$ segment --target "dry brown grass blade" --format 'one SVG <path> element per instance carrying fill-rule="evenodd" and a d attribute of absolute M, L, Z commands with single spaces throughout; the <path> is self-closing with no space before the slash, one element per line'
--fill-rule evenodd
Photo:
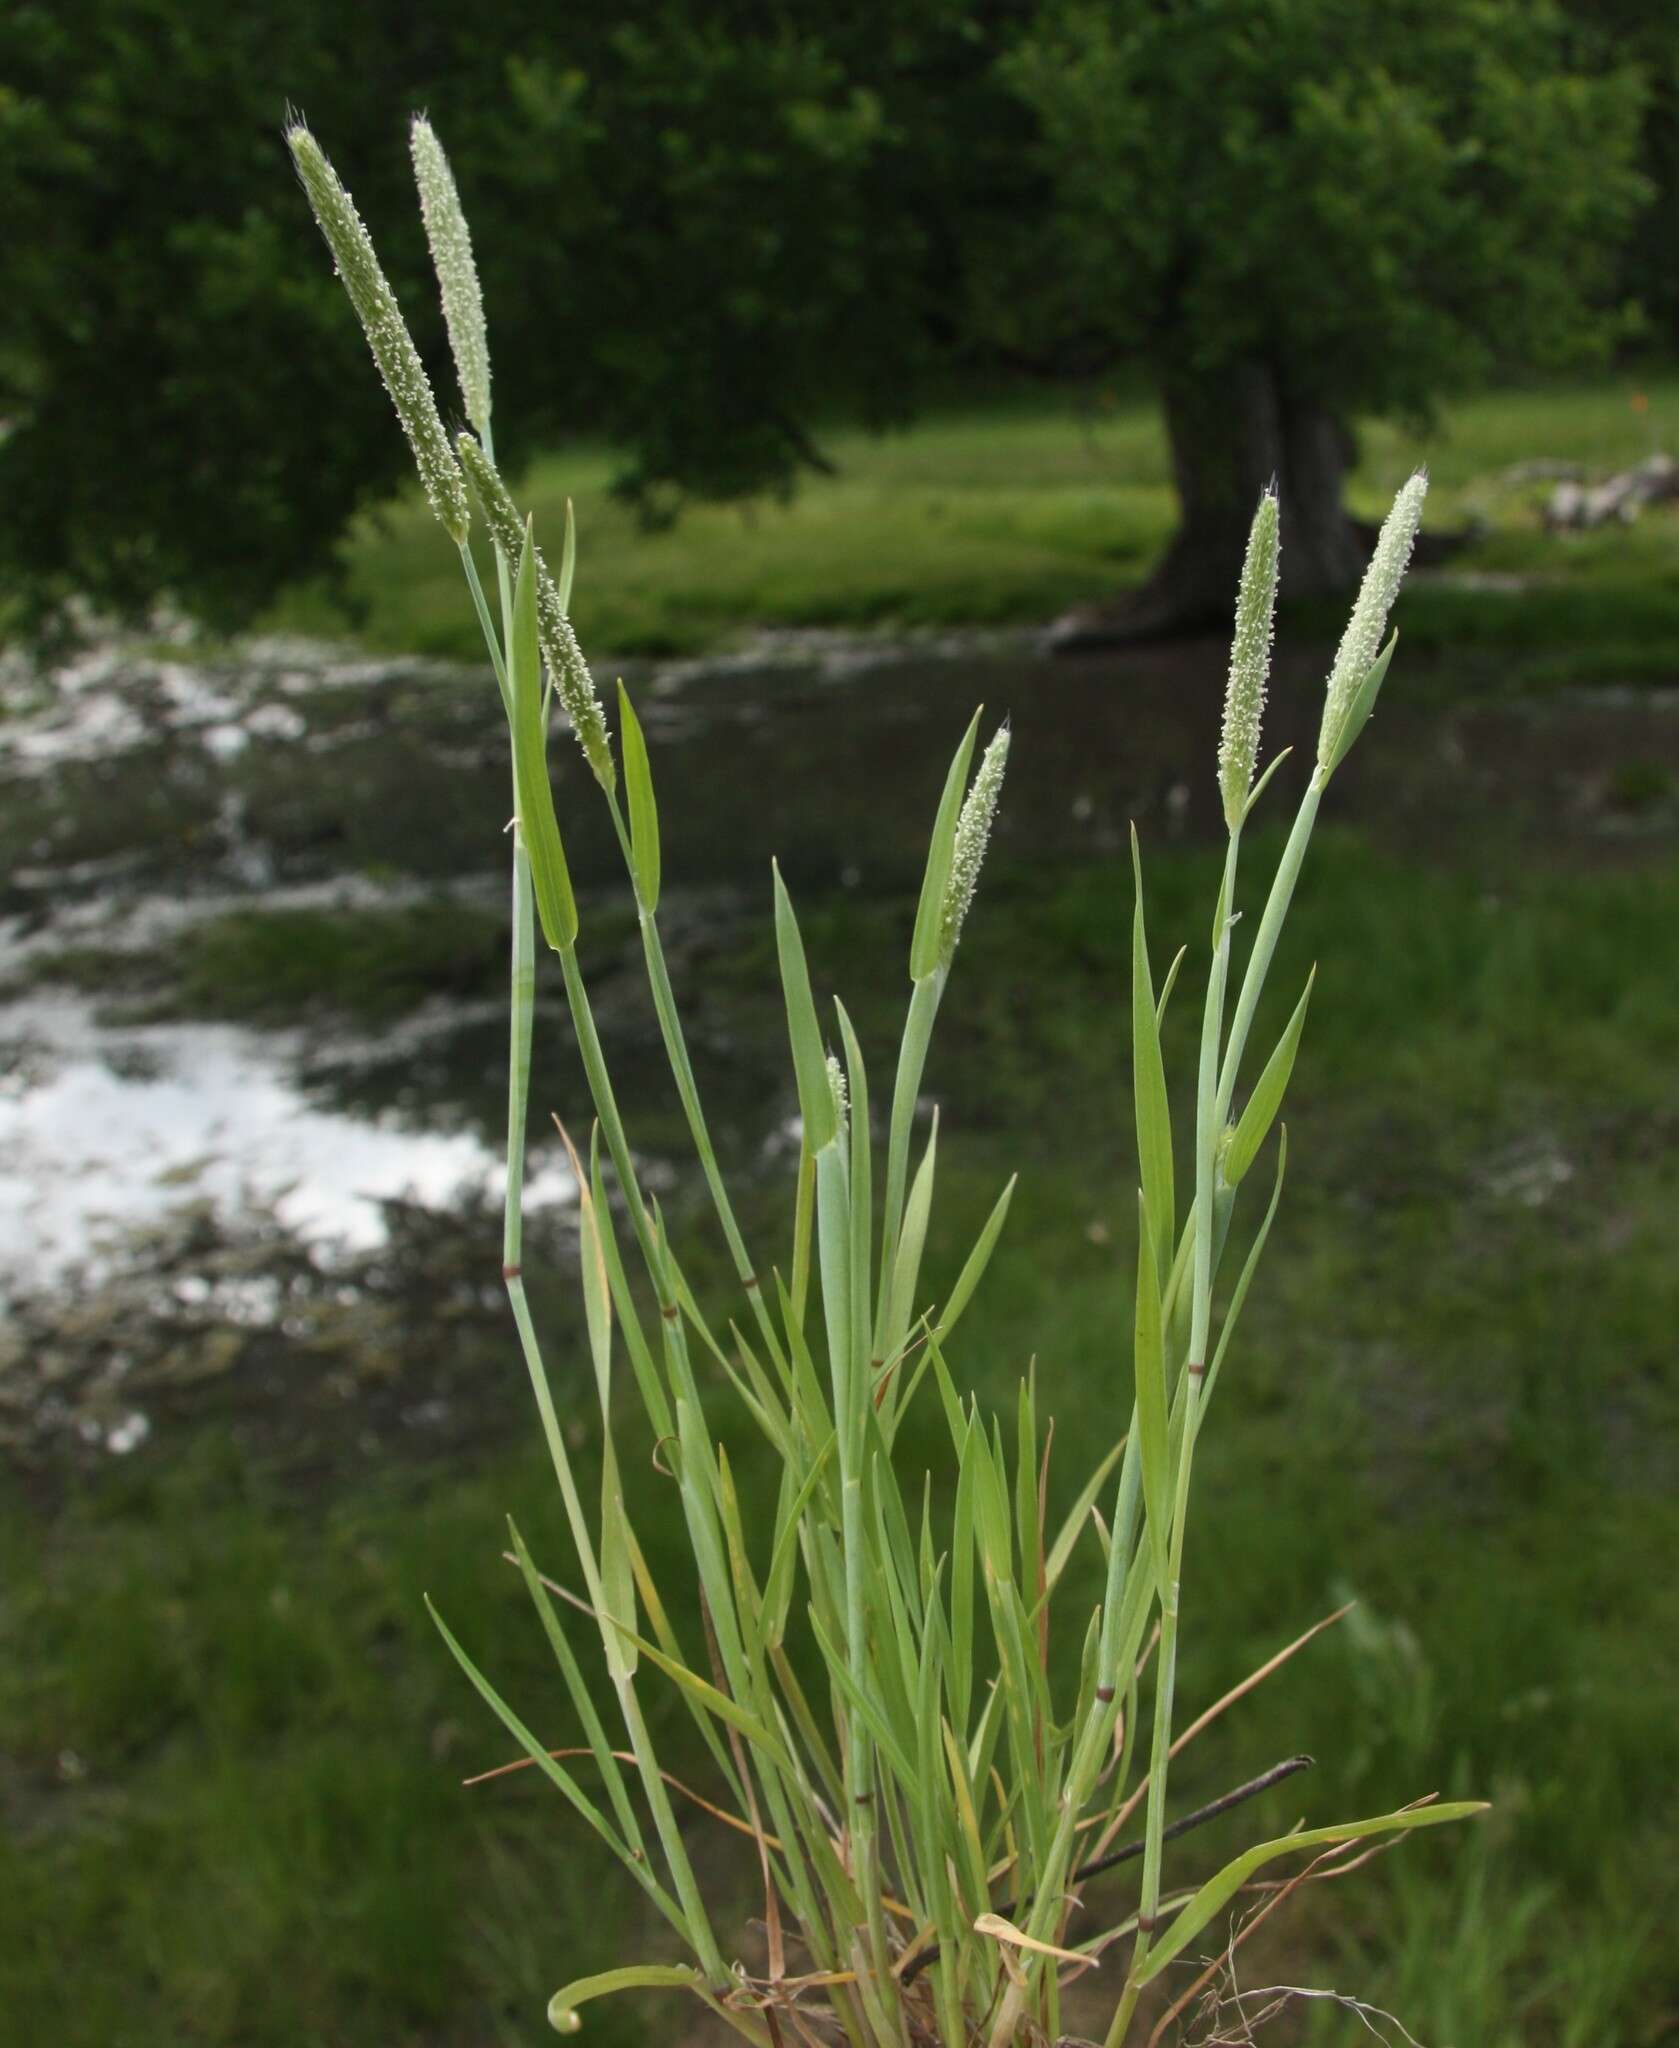
<path fill-rule="evenodd" d="M 746 1754 L 738 1731 L 730 1723 L 725 1729 L 739 1780 L 746 1797 L 751 1834 L 757 1847 L 765 1898 L 765 1926 L 770 1983 L 779 1983 L 786 1975 L 783 1935 L 779 1906 L 769 1860 L 768 1838 L 764 1830 Z M 708 1653 L 717 1687 L 725 1690 L 727 1682 L 718 1647 L 710 1606 L 702 1593 L 700 1605 Z M 780 2042 L 773 2011 L 765 2016 L 779 2048 Z"/>
<path fill-rule="evenodd" d="M 1244 1892 L 1270 1893 L 1265 1903 L 1246 1920 L 1219 1957 L 1214 1959 L 1164 2014 L 1149 2037 L 1147 2048 L 1158 2048 L 1166 2027 L 1186 2010 L 1262 1922 L 1304 1884 L 1333 1881 L 1351 1874 L 1397 1847 L 1402 1837 L 1391 1837 L 1360 1848 L 1356 1841 L 1329 1846 L 1296 1875 L 1284 1880 L 1260 1880 L 1243 1887 Z M 1407 1804 L 1405 1811 L 1432 1803 L 1437 1796 L 1431 1793 Z"/>
<path fill-rule="evenodd" d="M 1337 1853 L 1338 1846 L 1323 1853 L 1291 1878 L 1282 1883 L 1271 1897 L 1246 1920 L 1222 1953 L 1209 1963 L 1184 1992 L 1165 2011 L 1149 2036 L 1147 2048 L 1159 2048 L 1163 2034 L 1194 2002 L 1227 1964 L 1230 1957 L 1265 1920 Z"/>
<path fill-rule="evenodd" d="M 1259 1686 L 1320 1634 L 1346 1616 L 1354 1603 L 1348 1602 L 1309 1628 L 1219 1698 L 1175 1738 L 1167 1754 L 1172 1759 L 1226 1711 Z M 1147 1793 L 1149 1779 L 1146 1774 L 1108 1821 L 1095 1853 L 1104 1853 L 1107 1845 L 1122 1829 Z"/>
<path fill-rule="evenodd" d="M 659 1775 L 666 1785 L 733 1830 L 751 1837 L 755 1831 L 750 1823 L 716 1805 L 668 1771 L 661 1769 Z M 523 1756 L 461 1780 L 463 1787 L 474 1787 L 533 1767 L 534 1758 Z M 593 1757 L 593 1751 L 586 1747 L 563 1747 L 550 1749 L 545 1753 L 552 1759 L 560 1761 Z M 613 1750 L 608 1753 L 617 1761 L 633 1766 L 639 1761 L 633 1752 Z M 765 1835 L 768 1845 L 778 1850 L 782 1847 L 778 1838 Z"/>
<path fill-rule="evenodd" d="M 596 1612 L 583 1598 L 541 1572 L 537 1573 L 539 1581 L 547 1590 L 579 1612 L 593 1619 L 598 1619 Z M 513 1552 L 504 1551 L 501 1555 L 504 1561 L 518 1568 L 520 1562 Z"/>
<path fill-rule="evenodd" d="M 995 1913 L 983 1913 L 973 1921 L 974 1930 L 1005 1945 L 1025 1949 L 1034 1953 L 1054 1957 L 1074 1966 L 1080 1971 L 1101 1966 L 1096 1958 L 1042 1941 L 1030 1936 L 1005 1917 Z"/>
<path fill-rule="evenodd" d="M 662 1767 L 658 1775 L 668 1787 L 737 1833 L 756 1841 L 761 1833 L 763 1845 L 780 1853 L 784 1845 L 778 1836 L 760 1828 L 719 1806 Z M 534 1760 L 526 1755 L 461 1780 L 463 1788 L 474 1787 L 533 1767 Z M 913 1924 L 915 1917 L 908 1905 L 888 1894 L 882 1894 L 882 1909 L 897 1918 Z M 591 1758 L 594 1752 L 586 1747 L 550 1748 L 545 1754 L 557 1761 Z M 639 1761 L 632 1752 L 614 1750 L 608 1753 L 616 1760 L 633 1766 Z"/>

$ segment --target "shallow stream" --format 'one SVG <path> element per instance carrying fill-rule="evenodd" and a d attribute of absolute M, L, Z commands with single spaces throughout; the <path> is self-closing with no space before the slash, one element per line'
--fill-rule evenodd
<path fill-rule="evenodd" d="M 501 1331 L 494 1258 L 504 1111 L 506 737 L 488 672 L 267 641 L 209 659 L 183 648 L 103 648 L 48 676 L 13 659 L 0 679 L 0 1444 L 28 1462 L 130 1456 L 168 1419 L 223 1402 L 232 1416 L 312 1430 L 459 1432 L 463 1330 Z M 944 761 L 976 700 L 1013 721 L 1016 741 L 997 843 L 1011 862 L 1113 861 L 1119 897 L 1128 819 L 1158 844 L 1215 830 L 1212 764 L 1223 651 L 1206 641 L 1068 661 L 1019 634 L 887 643 L 829 635 L 767 636 L 736 657 L 632 671 L 659 783 L 672 955 L 692 961 L 764 909 L 771 853 L 802 898 L 911 899 Z M 1448 676 L 1426 668 L 1395 690 L 1332 805 L 1422 859 L 1441 858 L 1486 828 L 1524 838 L 1537 858 L 1595 859 L 1674 827 L 1679 778 L 1679 693 L 1601 691 L 1534 702 L 1453 702 Z M 634 933 L 604 812 L 563 737 L 554 742 L 563 827 L 590 928 L 619 954 Z M 774 1153 L 792 1092 L 724 1059 L 720 1088 L 741 1157 Z M 1321 656 L 1284 666 L 1276 686 L 1271 738 L 1310 747 Z M 557 1140 L 532 1130 L 532 1228 L 563 1230 L 573 1190 Z M 643 1025 L 631 1028 L 626 1087 L 656 1050 Z"/>

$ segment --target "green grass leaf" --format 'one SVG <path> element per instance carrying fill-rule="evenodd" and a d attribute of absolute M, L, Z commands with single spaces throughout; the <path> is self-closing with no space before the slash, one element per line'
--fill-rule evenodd
<path fill-rule="evenodd" d="M 1319 1827 L 1255 1845 L 1228 1863 L 1184 1905 L 1158 1944 L 1151 1948 L 1138 1980 L 1145 1985 L 1171 1964 L 1258 1869 L 1279 1857 L 1302 1850 L 1350 1842 L 1394 1832 L 1454 1822 L 1487 1811 L 1486 1802 L 1462 1801 L 1410 1808 L 1356 1822 Z"/>
<path fill-rule="evenodd" d="M 1286 1171 L 1288 1143 L 1287 1124 L 1282 1127 L 1272 1192 L 1264 1217 L 1250 1249 L 1227 1309 L 1202 1393 L 1197 1422 L 1199 1430 L 1219 1377 L 1225 1352 L 1234 1334 L 1249 1287 L 1262 1255 L 1278 1208 Z"/>
<path fill-rule="evenodd" d="M 554 1993 L 546 2010 L 549 2023 L 557 2032 L 576 2032 L 582 2024 L 576 2008 L 595 1999 L 625 1991 L 643 1989 L 688 1989 L 702 1994 L 707 1988 L 703 1975 L 691 1967 L 676 1965 L 639 1965 L 622 1967 L 574 1980 Z"/>
<path fill-rule="evenodd" d="M 934 825 L 911 944 L 910 975 L 913 982 L 935 973 L 940 961 L 943 913 L 949 886 L 956 828 L 982 707 L 977 708 L 950 764 Z"/>
<path fill-rule="evenodd" d="M 1132 972 L 1133 1075 L 1137 1142 L 1144 1200 L 1150 1218 L 1150 1237 L 1160 1259 L 1168 1257 L 1176 1238 L 1174 1176 L 1170 1114 L 1159 1034 L 1159 1018 L 1149 962 L 1139 842 L 1133 825 L 1131 844 L 1136 893 L 1133 919 Z M 1167 1274 L 1161 1269 L 1156 1283 L 1163 1282 Z"/>
<path fill-rule="evenodd" d="M 1134 1346 L 1137 1427 L 1146 1522 L 1154 1560 L 1156 1578 L 1164 1599 L 1168 1580 L 1172 1490 L 1166 1376 L 1157 1261 L 1146 1197 L 1140 1195 Z"/>
<path fill-rule="evenodd" d="M 558 1761 L 548 1755 L 547 1750 L 489 1682 L 447 1626 L 428 1596 L 424 1602 L 447 1647 L 471 1683 L 539 1770 L 561 1791 L 573 1808 L 627 1866 L 672 1924 L 686 1935 L 687 1924 L 681 1910 L 648 1869 L 645 1856 L 638 1858 L 624 1843 L 605 1816 Z"/>
<path fill-rule="evenodd" d="M 1348 706 L 1328 764 L 1328 772 L 1333 773 L 1349 752 L 1372 713 L 1399 636 L 1395 629 L 1381 653 L 1368 671 Z"/>
<path fill-rule="evenodd" d="M 633 1641 L 639 1652 L 672 1680 L 690 1699 L 746 1736 L 775 1766 L 789 1776 L 794 1775 L 792 1766 L 778 1737 L 751 1710 L 636 1633 L 617 1623 L 612 1623 Z"/>
<path fill-rule="evenodd" d="M 984 1275 L 1006 1219 L 1018 1175 L 1012 1175 L 1006 1184 L 985 1223 L 953 1287 L 937 1323 L 935 1333 L 940 1340 L 947 1338 L 971 1300 Z"/>
<path fill-rule="evenodd" d="M 805 1143 L 813 1154 L 820 1152 L 837 1132 L 837 1114 L 828 1080 L 824 1050 L 811 991 L 807 962 L 794 910 L 776 863 L 772 863 L 777 950 Z"/>
<path fill-rule="evenodd" d="M 1235 1188 L 1250 1169 L 1279 1111 L 1292 1073 L 1315 980 L 1315 966 L 1309 975 L 1304 992 L 1256 1084 L 1225 1150 L 1222 1175 L 1228 1187 Z"/>
<path fill-rule="evenodd" d="M 642 908 L 650 914 L 657 910 L 661 882 L 659 822 L 643 732 L 621 678 L 618 687 L 622 734 L 621 740 L 636 889 Z"/>
<path fill-rule="evenodd" d="M 1100 1492 L 1124 1450 L 1123 1437 L 1105 1456 L 1090 1477 L 1066 1516 L 1050 1548 L 1045 1565 L 1046 1590 L 1052 1592 L 1064 1569 Z"/>

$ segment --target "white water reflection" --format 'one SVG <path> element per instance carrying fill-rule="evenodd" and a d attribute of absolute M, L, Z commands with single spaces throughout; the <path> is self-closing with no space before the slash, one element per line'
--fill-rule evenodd
<path fill-rule="evenodd" d="M 372 1121 L 312 1105 L 293 1077 L 301 1047 L 293 1034 L 255 1034 L 230 1025 L 102 1026 L 89 1003 L 74 996 L 30 998 L 0 1009 L 0 1284 L 39 1289 L 78 1271 L 96 1280 L 109 1272 L 127 1232 L 156 1223 L 173 1207 L 207 1201 L 229 1221 L 247 1210 L 261 1210 L 319 1249 L 368 1250 L 386 1236 L 380 1199 L 400 1198 L 443 1210 L 472 1195 L 499 1199 L 506 1182 L 500 1157 L 472 1130 L 420 1130 L 388 1116 Z M 563 1160 L 534 1153 L 526 1193 L 527 1207 L 574 1200 L 575 1186 Z"/>

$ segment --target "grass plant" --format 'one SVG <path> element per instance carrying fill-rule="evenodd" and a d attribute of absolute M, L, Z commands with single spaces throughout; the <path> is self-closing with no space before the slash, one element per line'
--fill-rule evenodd
<path fill-rule="evenodd" d="M 1013 1186 L 1006 1184 L 951 1286 L 931 1299 L 921 1271 L 936 1181 L 938 1125 L 913 1161 L 915 1104 L 1003 781 L 1008 731 L 994 736 L 969 784 L 979 713 L 956 747 L 935 821 L 909 952 L 910 997 L 896 1060 L 878 1208 L 867 1063 L 843 1004 L 825 1032 L 794 907 L 778 872 L 773 885 L 776 948 L 802 1125 L 788 1275 L 754 1261 L 718 1167 L 659 936 L 661 845 L 650 759 L 628 694 L 619 688 L 621 770 L 568 614 L 577 547 L 569 518 L 556 578 L 495 468 L 483 317 L 465 221 L 439 143 L 423 122 L 414 137 L 422 204 L 469 416 L 456 460 L 363 226 L 312 135 L 290 129 L 293 156 L 416 456 L 429 504 L 455 540 L 510 724 L 514 807 L 507 1191 L 502 1271 L 573 1544 L 581 1592 L 546 1576 L 513 1525 L 511 1545 L 585 1742 L 548 1750 L 434 1607 L 439 1632 L 481 1698 L 682 1941 L 688 1960 L 615 1966 L 560 1987 L 548 2017 L 569 2032 L 590 2000 L 622 1991 L 682 1987 L 756 2044 L 838 2029 L 853 2045 L 1060 2039 L 1062 1992 L 1114 1950 L 1123 1961 L 1106 2048 L 1131 2038 L 1140 1998 L 1277 1859 L 1315 1853 L 1265 1910 L 1314 1877 L 1343 1874 L 1378 1840 L 1482 1811 L 1477 1802 L 1424 1799 L 1367 1819 L 1302 1826 L 1250 1845 L 1199 1886 L 1167 1882 L 1166 1844 L 1280 1783 L 1311 1760 L 1293 1756 L 1169 1825 L 1169 1768 L 1183 1746 L 1309 1638 L 1311 1630 L 1183 1730 L 1175 1722 L 1181 1586 L 1195 1450 L 1281 1193 L 1286 1130 L 1268 1203 L 1234 1285 L 1218 1286 L 1238 1192 L 1278 1123 L 1305 1021 L 1311 982 L 1256 1075 L 1248 1042 L 1327 785 L 1369 719 L 1394 649 L 1382 641 L 1422 513 L 1423 477 L 1399 490 L 1330 674 L 1316 760 L 1230 998 L 1241 833 L 1282 759 L 1255 773 L 1279 558 L 1276 502 L 1262 500 L 1243 574 L 1219 765 L 1229 844 L 1211 923 L 1187 1198 L 1180 1204 L 1161 1028 L 1184 952 L 1156 988 L 1135 834 L 1131 1042 L 1140 1184 L 1128 1428 L 1093 1467 L 1052 1540 L 1047 1516 L 1051 1432 L 1040 1427 L 1035 1374 L 1023 1381 L 1009 1426 L 960 1393 L 947 1352 L 998 1244 Z M 741 1293 L 726 1331 L 705 1314 L 638 1168 L 592 1016 L 546 744 L 556 704 L 608 806 L 636 900 L 650 991 L 677 1091 Z M 600 1415 L 599 1498 L 591 1513 L 553 1395 L 522 1272 L 521 1184 L 533 1046 L 538 928 L 559 964 L 596 1117 L 586 1163 L 571 1149 L 580 1207 L 582 1291 Z M 765 1957 L 755 1970 L 726 1958 L 642 1703 L 651 1677 L 674 1685 L 716 1767 L 711 1813 L 752 1840 L 761 1877 Z M 650 1571 L 617 1450 L 621 1342 L 660 1471 L 680 1501 L 699 1603 L 699 1635 L 676 1624 L 690 1597 Z M 701 1369 L 714 1392 L 718 1373 L 780 1462 L 769 1540 L 753 1545 L 726 1449 L 708 1423 Z M 1080 1542 L 1101 1547 L 1104 1589 L 1084 1628 L 1076 1687 L 1057 1699 L 1050 1683 L 1052 1600 Z M 916 1395 L 939 1403 L 950 1437 L 955 1502 L 935 1536 L 932 1475 L 906 1487 L 894 1450 Z M 1081 1881 L 1135 1857 L 1141 1868 L 1136 1910 L 1094 1935 L 1078 1925 Z M 590 1622 L 623 1735 L 609 1735 L 574 1642 L 576 1612 Z M 499 608 L 491 606 L 467 541 L 467 481 L 492 533 Z M 633 1283 L 618 1243 L 622 1216 L 642 1269 Z M 1140 1808 L 1142 1834 L 1114 1848 Z"/>

